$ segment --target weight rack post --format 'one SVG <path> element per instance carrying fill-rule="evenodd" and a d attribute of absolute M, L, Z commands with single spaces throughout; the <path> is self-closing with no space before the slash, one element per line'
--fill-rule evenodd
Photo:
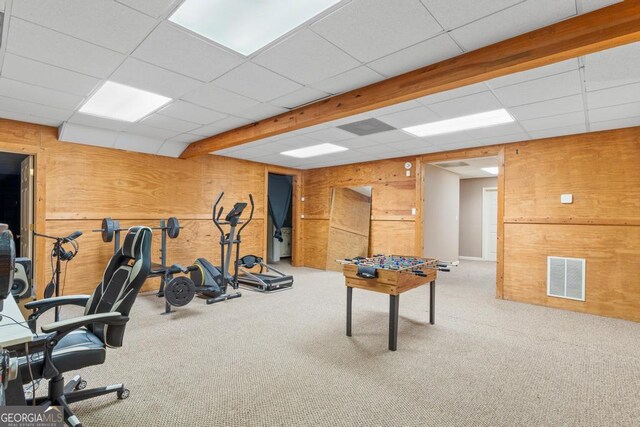
<path fill-rule="evenodd" d="M 120 224 L 118 220 L 114 220 L 114 225 L 115 229 L 114 234 L 114 254 L 116 254 L 120 248 Z"/>

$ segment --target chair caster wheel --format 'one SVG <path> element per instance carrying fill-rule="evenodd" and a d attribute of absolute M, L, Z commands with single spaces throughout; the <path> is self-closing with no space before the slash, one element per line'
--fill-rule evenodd
<path fill-rule="evenodd" d="M 87 382 L 86 380 L 82 380 L 76 385 L 75 390 L 82 390 L 86 388 L 87 386 Z"/>
<path fill-rule="evenodd" d="M 130 393 L 131 392 L 127 389 L 125 388 L 123 389 L 118 391 L 117 394 L 117 398 L 121 400 L 127 399 L 129 397 Z"/>

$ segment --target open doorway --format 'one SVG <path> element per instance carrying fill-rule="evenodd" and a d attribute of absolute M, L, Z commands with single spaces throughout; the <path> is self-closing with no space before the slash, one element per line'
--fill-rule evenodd
<path fill-rule="evenodd" d="M 14 236 L 17 256 L 33 259 L 33 237 L 30 225 L 33 224 L 33 157 L 28 155 L 0 152 L 0 223 L 7 223 Z"/>
<path fill-rule="evenodd" d="M 434 257 L 447 262 L 454 262 L 461 259 L 497 261 L 497 242 L 498 204 L 497 189 L 498 161 L 496 157 L 483 157 L 426 164 L 423 171 L 424 183 L 424 256 Z"/>
<path fill-rule="evenodd" d="M 291 264 L 293 253 L 293 229 L 294 225 L 293 216 L 293 191 L 294 177 L 290 175 L 277 174 L 269 172 L 268 177 L 267 196 L 268 204 L 266 243 L 267 263 L 280 263 L 282 262 Z"/>

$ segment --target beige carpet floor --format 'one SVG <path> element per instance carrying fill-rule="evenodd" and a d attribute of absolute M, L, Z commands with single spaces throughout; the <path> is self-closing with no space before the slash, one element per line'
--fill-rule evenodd
<path fill-rule="evenodd" d="M 297 278 L 294 290 L 268 295 L 245 291 L 242 298 L 209 307 L 200 299 L 168 316 L 161 316 L 162 299 L 142 294 L 133 309 L 124 348 L 108 351 L 106 364 L 82 372 L 90 387 L 123 381 L 132 393 L 124 402 L 108 396 L 72 405 L 86 426 L 427 426 L 446 425 L 501 426 L 547 425 L 588 426 L 640 426 L 640 324 L 494 299 L 494 264 L 468 261 L 450 273 L 440 273 L 437 289 L 436 325 L 428 325 L 428 286 L 401 295 L 398 352 L 387 351 L 388 296 L 354 290 L 353 338 L 345 337 L 345 290 L 341 273 L 289 268 Z M 70 309 L 63 317 L 74 314 Z"/>

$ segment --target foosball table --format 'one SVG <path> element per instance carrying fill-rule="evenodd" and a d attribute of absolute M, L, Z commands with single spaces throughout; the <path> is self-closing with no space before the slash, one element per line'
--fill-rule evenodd
<path fill-rule="evenodd" d="M 347 305 L 346 336 L 352 336 L 352 303 L 353 289 L 356 288 L 390 295 L 389 324 L 389 350 L 395 351 L 397 347 L 398 315 L 400 294 L 415 288 L 428 284 L 430 285 L 430 324 L 435 324 L 435 286 L 438 271 L 440 267 L 437 259 L 392 255 L 377 255 L 368 258 L 360 257 L 352 259 L 336 260 L 343 265 L 343 272 L 347 289 Z"/>

